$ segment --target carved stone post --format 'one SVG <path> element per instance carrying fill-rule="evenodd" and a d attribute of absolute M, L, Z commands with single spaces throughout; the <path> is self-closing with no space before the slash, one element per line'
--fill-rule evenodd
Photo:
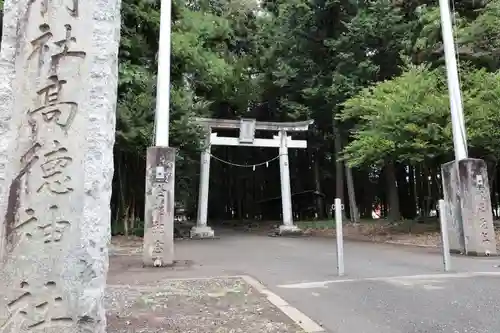
<path fill-rule="evenodd" d="M 173 264 L 174 258 L 174 228 L 175 206 L 174 189 L 175 191 L 175 159 L 176 149 L 168 147 L 151 147 L 147 149 L 146 182 L 146 192 L 145 215 L 144 236 L 143 265 L 159 267 Z"/>
<path fill-rule="evenodd" d="M 108 244 L 110 237 L 110 208 L 118 67 L 117 63 L 120 26 L 120 0 L 88 0 L 81 7 L 78 0 L 6 0 L 4 6 L 3 31 L 0 59 L 0 302 L 0 332 L 8 333 L 39 331 L 65 333 L 86 332 L 105 333 L 106 323 L 103 301 L 108 265 Z"/>
<path fill-rule="evenodd" d="M 459 161 L 457 166 L 455 161 L 447 163 L 442 166 L 442 177 L 444 192 L 444 199 L 447 203 L 448 211 L 444 213 L 447 219 L 449 227 L 450 248 L 452 252 L 457 252 L 469 255 L 494 255 L 497 253 L 495 232 L 493 226 L 493 219 L 486 163 L 482 160 L 478 159 L 464 159 Z"/>

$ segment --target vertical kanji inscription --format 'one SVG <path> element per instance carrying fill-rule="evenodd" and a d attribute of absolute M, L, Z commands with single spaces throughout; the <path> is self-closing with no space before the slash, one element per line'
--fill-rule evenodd
<path fill-rule="evenodd" d="M 10 315 L 0 328 L 0 333 L 7 332 L 28 332 L 43 331 L 44 327 L 67 326 L 73 324 L 73 318 L 67 314 L 61 294 L 55 281 L 49 281 L 40 286 L 32 286 L 26 281 L 22 281 L 19 287 L 15 291 L 18 295 L 11 298 L 7 305 Z"/>
<path fill-rule="evenodd" d="M 113 176 L 113 154 L 117 85 L 120 20 L 120 0 L 88 0 L 85 7 L 79 7 L 79 0 L 6 0 L 4 8 L 0 72 L 0 128 L 2 133 L 0 148 L 0 333 L 72 333 L 79 332 L 106 333 L 106 320 L 103 301 L 108 262 L 106 246 L 109 238 L 111 185 Z"/>
<path fill-rule="evenodd" d="M 65 0 L 64 5 L 68 13 L 73 17 L 78 17 L 79 14 L 78 10 L 79 6 L 79 0 Z M 46 16 L 50 8 L 48 7 L 52 5 L 52 0 L 30 0 L 31 5 L 35 4 L 40 6 L 39 12 L 41 16 Z"/>

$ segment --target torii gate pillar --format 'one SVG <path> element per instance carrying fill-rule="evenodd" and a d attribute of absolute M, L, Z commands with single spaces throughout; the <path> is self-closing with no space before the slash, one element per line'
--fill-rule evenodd
<path fill-rule="evenodd" d="M 279 133 L 280 146 L 279 150 L 280 174 L 281 191 L 282 201 L 282 217 L 283 223 L 280 227 L 280 233 L 296 233 L 301 231 L 293 222 L 291 195 L 290 173 L 289 168 L 288 148 L 286 131 L 282 130 Z"/>
<path fill-rule="evenodd" d="M 201 153 L 200 180 L 197 223 L 191 230 L 191 238 L 210 238 L 214 237 L 214 231 L 207 223 L 208 203 L 209 183 L 210 161 L 210 147 L 214 145 L 237 146 L 266 147 L 274 147 L 279 148 L 280 176 L 282 203 L 282 217 L 283 223 L 279 229 L 280 234 L 298 233 L 302 231 L 293 223 L 288 148 L 307 148 L 307 142 L 304 140 L 294 140 L 286 134 L 290 132 L 307 131 L 309 126 L 314 122 L 312 120 L 300 122 L 283 123 L 273 122 L 258 122 L 254 119 L 231 120 L 198 118 L 196 121 L 206 129 L 207 135 L 206 149 Z M 216 133 L 212 133 L 212 129 L 218 128 L 229 129 L 235 129 L 240 131 L 240 138 L 228 137 L 218 137 Z M 273 139 L 255 139 L 255 130 L 271 131 L 278 132 L 278 136 L 274 136 Z"/>
<path fill-rule="evenodd" d="M 205 150 L 201 153 L 200 166 L 200 181 L 199 188 L 198 207 L 197 222 L 196 226 L 192 228 L 190 234 L 191 238 L 214 238 L 214 230 L 207 224 L 208 216 L 208 205 L 209 183 L 211 143 L 210 145 L 211 130 L 209 127 L 207 137 Z"/>

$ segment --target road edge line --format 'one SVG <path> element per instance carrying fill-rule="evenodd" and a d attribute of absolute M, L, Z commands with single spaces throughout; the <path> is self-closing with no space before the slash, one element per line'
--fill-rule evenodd
<path fill-rule="evenodd" d="M 281 311 L 299 326 L 307 333 L 326 332 L 324 328 L 296 308 L 291 305 L 279 296 L 268 289 L 264 285 L 254 278 L 248 275 L 242 275 L 241 278 L 247 283 L 259 292 L 267 296 L 267 300 Z"/>

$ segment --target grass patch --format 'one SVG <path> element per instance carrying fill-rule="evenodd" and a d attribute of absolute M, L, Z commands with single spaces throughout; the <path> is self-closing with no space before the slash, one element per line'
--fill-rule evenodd
<path fill-rule="evenodd" d="M 333 220 L 317 220 L 315 221 L 300 221 L 296 222 L 297 226 L 301 229 L 314 229 L 318 230 L 329 229 L 335 229 L 335 221 Z"/>
<path fill-rule="evenodd" d="M 370 233 L 376 232 L 389 233 L 393 234 L 412 233 L 421 234 L 419 233 L 435 232 L 439 231 L 439 224 L 436 218 L 432 219 L 429 219 L 425 221 L 411 220 L 402 220 L 395 223 L 385 219 L 362 219 L 357 225 L 361 227 L 361 229 L 370 229 Z M 304 230 L 316 230 L 335 229 L 336 225 L 334 219 L 329 219 L 327 220 L 297 221 L 296 223 L 298 227 Z M 352 226 L 349 220 L 344 220 L 344 227 Z"/>

